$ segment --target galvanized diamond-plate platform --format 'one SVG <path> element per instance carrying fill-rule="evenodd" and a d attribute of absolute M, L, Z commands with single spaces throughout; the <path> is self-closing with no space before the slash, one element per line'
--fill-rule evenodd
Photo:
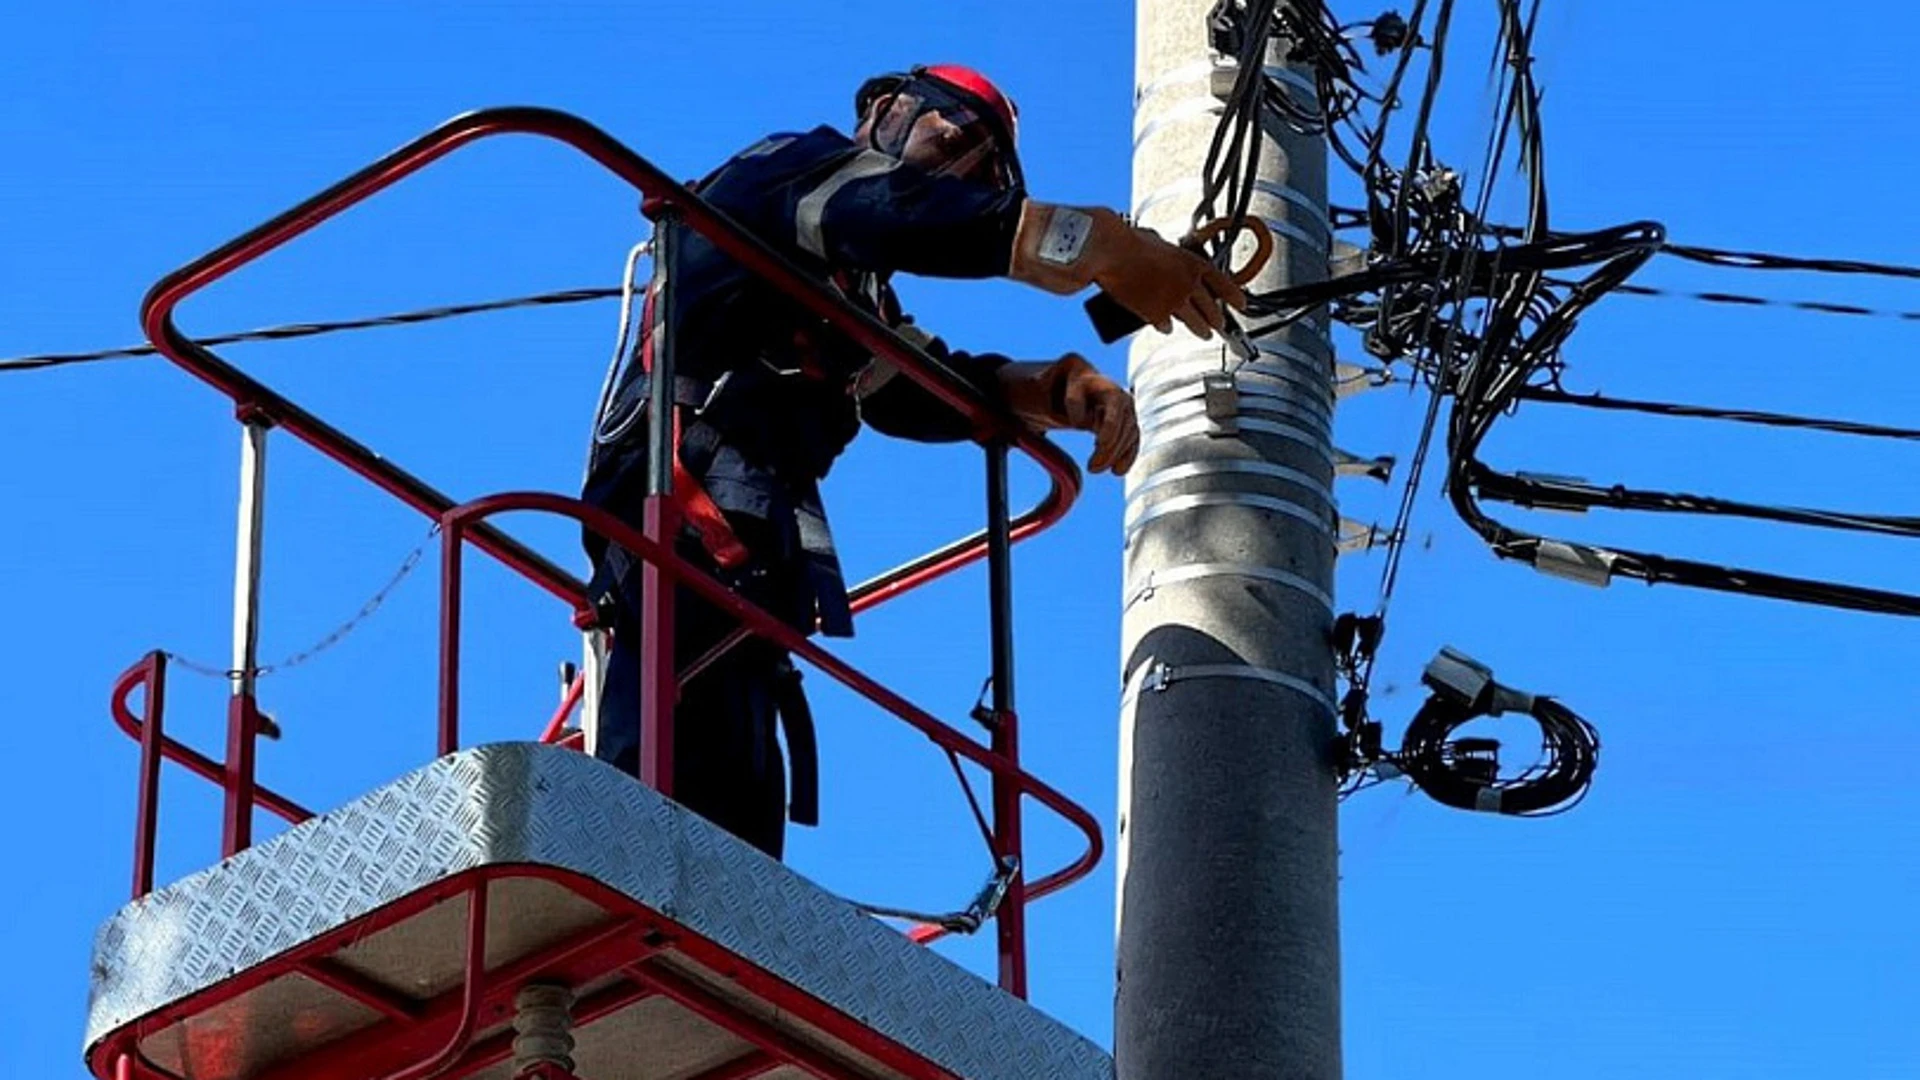
<path fill-rule="evenodd" d="M 462 752 L 130 905 L 98 934 L 86 1043 L 94 1074 L 110 1077 L 117 1058 L 137 1054 L 137 1074 L 203 1080 L 387 1076 L 419 1061 L 441 1060 L 444 1076 L 508 1077 L 512 993 L 527 982 L 564 983 L 576 992 L 577 1073 L 586 1080 L 688 1080 L 702 1076 L 1027 1078 L 1107 1080 L 1112 1060 L 1090 1041 L 871 918 L 624 775 L 572 750 L 508 743 Z M 463 973 L 475 932 L 484 928 L 484 977 L 469 1000 Z M 484 919 L 470 929 L 471 907 L 483 893 Z"/>

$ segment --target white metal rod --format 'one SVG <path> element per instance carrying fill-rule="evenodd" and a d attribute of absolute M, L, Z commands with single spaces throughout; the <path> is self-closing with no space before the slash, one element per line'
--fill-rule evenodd
<path fill-rule="evenodd" d="M 268 425 L 248 421 L 243 425 L 238 518 L 237 524 L 231 681 L 233 695 L 251 697 L 254 693 L 258 657 L 259 601 Z"/>

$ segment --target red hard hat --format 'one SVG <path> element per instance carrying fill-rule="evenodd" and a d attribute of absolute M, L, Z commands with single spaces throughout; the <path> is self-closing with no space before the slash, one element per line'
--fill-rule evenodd
<path fill-rule="evenodd" d="M 878 76 L 865 82 L 856 96 L 856 113 L 864 114 L 873 101 L 886 94 L 896 92 L 917 77 L 934 80 L 982 106 L 997 119 L 1005 134 L 1009 151 L 1017 144 L 1018 109 L 1013 100 L 988 78 L 975 69 L 959 64 L 937 64 L 916 67 L 909 72 Z"/>
<path fill-rule="evenodd" d="M 1011 141 L 1017 142 L 1018 124 L 1018 109 L 1014 102 L 995 84 L 983 74 L 972 68 L 955 64 L 939 64 L 918 69 L 918 73 L 925 77 L 932 78 L 958 89 L 987 105 L 999 119 Z"/>

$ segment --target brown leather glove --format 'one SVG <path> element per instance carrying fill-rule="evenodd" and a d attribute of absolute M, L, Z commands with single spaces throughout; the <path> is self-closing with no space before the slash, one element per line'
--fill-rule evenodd
<path fill-rule="evenodd" d="M 1039 430 L 1072 429 L 1092 432 L 1096 442 L 1087 466 L 1090 472 L 1126 473 L 1137 457 L 1140 436 L 1131 395 L 1080 355 L 1070 353 L 1053 362 L 1020 362 L 1005 364 L 998 373 L 1005 402 L 1022 419 Z"/>
<path fill-rule="evenodd" d="M 1063 296 L 1095 283 L 1121 304 L 1163 333 L 1170 332 L 1175 318 L 1202 339 L 1224 326 L 1223 305 L 1245 311 L 1245 291 L 1231 276 L 1198 255 L 1169 242 L 1150 230 L 1130 225 L 1118 213 L 1102 208 L 1062 207 L 1030 200 L 1024 207 L 1015 240 L 1010 277 Z"/>

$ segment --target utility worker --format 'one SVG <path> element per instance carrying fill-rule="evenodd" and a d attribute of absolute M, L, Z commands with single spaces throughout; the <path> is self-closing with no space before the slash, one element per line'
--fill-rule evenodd
<path fill-rule="evenodd" d="M 1137 453 L 1139 436 L 1130 395 L 1077 354 L 1037 363 L 954 351 L 910 323 L 887 281 L 896 272 L 955 278 L 1009 277 L 1064 296 L 1094 284 L 1163 332 L 1177 319 L 1202 337 L 1223 325 L 1223 306 L 1244 307 L 1242 289 L 1210 263 L 1107 210 L 1047 204 L 1028 198 L 1016 152 L 1017 109 L 997 87 L 971 68 L 941 64 L 869 80 L 856 95 L 857 126 L 850 137 L 828 126 L 766 138 L 736 155 L 695 187 L 704 198 L 776 250 L 814 272 L 1037 429 L 1084 429 L 1095 436 L 1089 470 L 1125 473 Z M 671 276 L 670 309 L 656 314 L 671 326 L 680 421 L 675 500 L 690 523 L 677 544 L 683 555 L 796 629 L 833 636 L 852 634 L 847 594 L 821 505 L 817 484 L 862 425 L 919 442 L 960 441 L 972 434 L 965 419 L 691 232 L 680 229 L 674 262 L 654 272 Z M 779 859 L 787 819 L 813 825 L 817 814 L 813 732 L 797 677 L 783 649 L 748 638 L 685 683 L 675 712 L 673 793 L 676 800 Z M 626 552 L 589 536 L 594 597 L 614 637 L 601 694 L 595 756 L 637 775 L 640 739 L 639 566 Z M 639 526 L 646 484 L 647 340 L 611 383 L 597 421 L 584 498 Z M 732 635 L 734 622 L 683 587 L 675 599 L 676 663 L 683 669 Z M 775 728 L 783 722 L 793 763 L 791 793 Z"/>

